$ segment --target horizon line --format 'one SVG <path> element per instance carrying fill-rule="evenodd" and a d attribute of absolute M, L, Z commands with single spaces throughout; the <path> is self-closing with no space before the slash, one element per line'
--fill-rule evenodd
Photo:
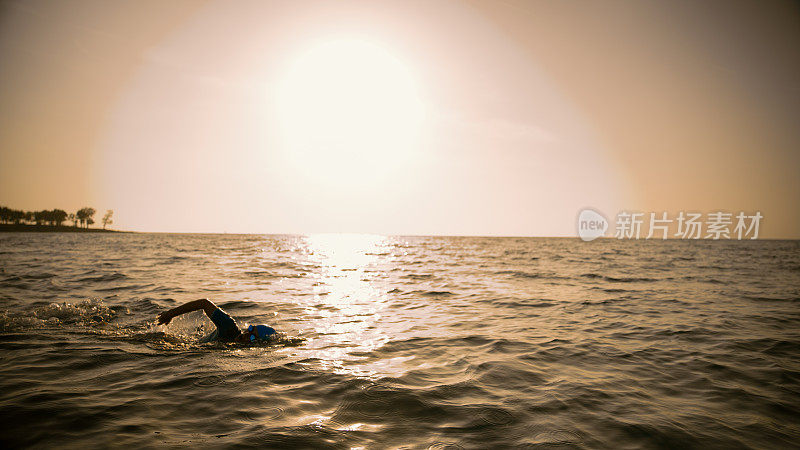
<path fill-rule="evenodd" d="M 217 235 L 253 235 L 276 236 L 304 236 L 329 234 L 356 235 L 369 235 L 391 237 L 465 237 L 488 238 L 547 238 L 580 239 L 579 235 L 548 235 L 478 234 L 471 235 L 467 234 L 402 234 L 367 232 L 341 231 L 299 232 L 286 233 L 274 232 L 232 232 L 186 231 L 147 231 L 117 230 L 109 229 L 113 231 L 128 233 L 157 234 L 176 234 Z M 706 238 L 694 239 L 669 238 L 665 239 L 633 239 L 629 238 L 619 239 L 613 236 L 600 236 L 596 240 L 603 239 L 607 240 L 630 241 L 752 241 L 770 240 L 775 241 L 800 241 L 800 237 L 772 237 L 752 239 L 710 239 Z"/>

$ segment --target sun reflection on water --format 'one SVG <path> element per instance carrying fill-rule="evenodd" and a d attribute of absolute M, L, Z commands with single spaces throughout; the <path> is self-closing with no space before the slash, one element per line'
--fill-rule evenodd
<path fill-rule="evenodd" d="M 332 270 L 346 271 L 363 270 L 366 266 L 375 261 L 377 256 L 391 246 L 386 237 L 378 235 L 362 234 L 343 234 L 317 234 L 306 236 L 305 242 L 313 257 L 318 263 Z"/>
<path fill-rule="evenodd" d="M 373 351 L 390 340 L 389 331 L 381 321 L 381 313 L 387 306 L 386 293 L 375 285 L 373 274 L 386 268 L 386 256 L 393 246 L 385 236 L 361 234 L 317 234 L 305 237 L 301 245 L 307 254 L 310 262 L 319 268 L 313 272 L 313 297 L 305 306 L 306 313 L 314 319 L 314 331 L 316 335 L 306 348 L 312 353 L 306 356 L 315 359 L 327 369 L 362 376 L 369 376 L 375 372 L 357 362 L 367 358 L 359 354 Z"/>

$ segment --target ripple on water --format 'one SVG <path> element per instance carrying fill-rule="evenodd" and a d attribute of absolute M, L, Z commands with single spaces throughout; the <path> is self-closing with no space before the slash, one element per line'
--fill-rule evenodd
<path fill-rule="evenodd" d="M 581 435 L 575 431 L 564 429 L 555 429 L 538 433 L 531 440 L 530 444 L 537 445 L 573 445 L 580 444 L 582 441 Z"/>
<path fill-rule="evenodd" d="M 514 415 L 506 409 L 498 407 L 482 407 L 478 413 L 479 419 L 488 424 L 500 426 L 510 424 L 515 421 Z"/>
<path fill-rule="evenodd" d="M 202 387 L 206 387 L 217 386 L 224 384 L 226 382 L 224 377 L 219 375 L 212 375 L 210 376 L 202 377 L 195 380 L 193 383 L 194 386 Z"/>
<path fill-rule="evenodd" d="M 446 442 L 442 442 L 436 441 L 427 447 L 428 450 L 459 450 L 465 448 L 455 442 L 450 441 Z"/>
<path fill-rule="evenodd" d="M 301 236 L 127 235 L 0 236 L 0 348 L 3 352 L 0 368 L 0 421 L 16 431 L 8 447 L 150 447 L 165 443 L 175 446 L 295 448 L 504 448 L 791 447 L 800 437 L 796 426 L 800 393 L 798 292 L 800 244 L 792 242 L 712 243 L 596 241 L 590 245 L 568 239 L 376 237 L 377 246 L 335 249 L 347 263 L 321 257 L 335 254 Z M 201 311 L 156 328 L 153 318 L 167 308 L 207 295 L 242 323 L 268 317 L 288 338 L 262 347 L 196 343 L 210 324 Z M 88 294 L 100 298 L 81 303 Z"/>

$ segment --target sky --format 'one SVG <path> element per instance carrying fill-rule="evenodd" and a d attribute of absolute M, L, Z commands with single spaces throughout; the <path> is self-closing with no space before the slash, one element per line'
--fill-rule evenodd
<path fill-rule="evenodd" d="M 620 211 L 668 212 L 671 218 L 680 211 L 762 213 L 761 238 L 800 238 L 800 51 L 800 7 L 795 2 L 677 1 L 673 2 L 427 1 L 62 1 L 7 1 L 0 3 L 0 204 L 19 209 L 114 209 L 114 228 L 139 231 L 281 233 L 343 232 L 420 235 L 574 236 L 577 213 L 588 206 L 612 218 Z"/>

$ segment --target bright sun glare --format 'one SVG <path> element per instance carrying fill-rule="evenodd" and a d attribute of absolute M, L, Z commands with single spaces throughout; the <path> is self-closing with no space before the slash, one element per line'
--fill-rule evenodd
<path fill-rule="evenodd" d="M 372 185 L 414 158 L 424 116 L 424 109 L 414 78 L 406 66 L 381 46 L 368 42 L 356 40 L 336 40 L 317 45 L 303 53 L 291 63 L 279 84 L 277 95 L 278 116 L 283 148 L 290 161 L 305 175 L 330 186 L 361 187 Z"/>

